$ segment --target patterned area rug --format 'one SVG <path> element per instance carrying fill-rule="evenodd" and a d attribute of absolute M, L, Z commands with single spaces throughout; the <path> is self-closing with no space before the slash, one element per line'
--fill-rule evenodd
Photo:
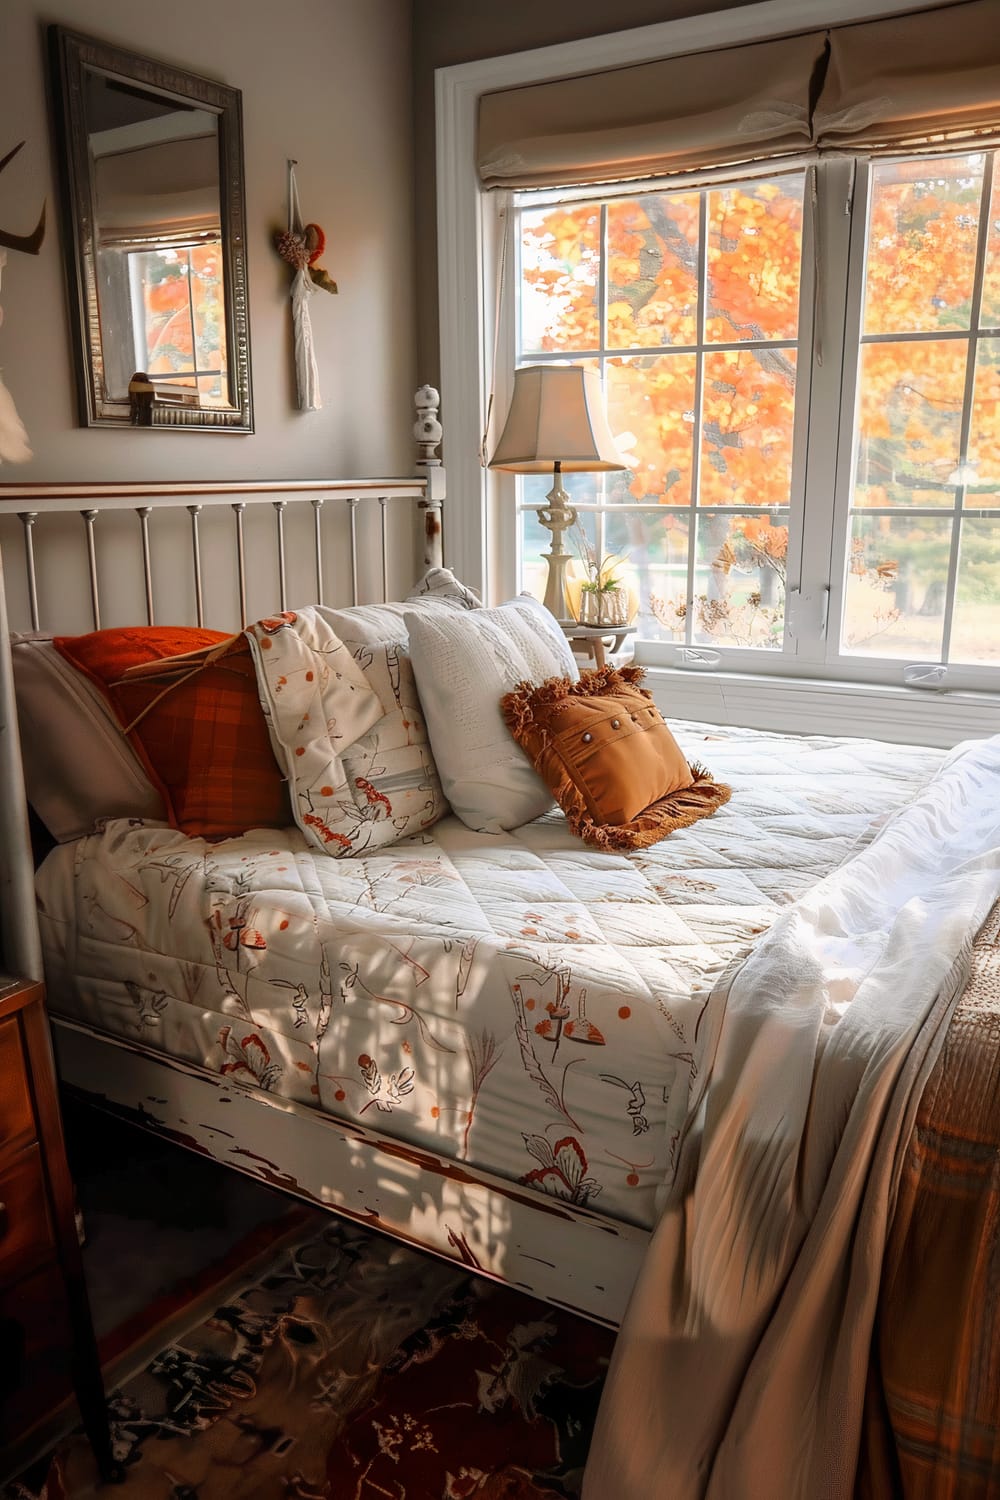
<path fill-rule="evenodd" d="M 125 1485 L 99 1494 L 163 1500 L 511 1500 L 577 1496 L 613 1335 L 582 1320 L 327 1216 L 317 1216 L 299 1240 L 245 1291 L 164 1350 L 112 1397 L 115 1449 L 126 1470 Z M 4 1491 L 4 1500 L 82 1500 L 99 1492 L 91 1456 L 83 1436 L 76 1433 Z"/>

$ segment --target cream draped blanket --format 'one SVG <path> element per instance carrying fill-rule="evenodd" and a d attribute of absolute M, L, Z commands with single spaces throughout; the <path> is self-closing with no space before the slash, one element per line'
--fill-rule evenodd
<path fill-rule="evenodd" d="M 853 1492 L 868 1357 L 884 1248 L 902 1157 L 923 1088 L 963 987 L 974 937 L 1000 894 L 1000 737 L 960 746 L 921 792 L 882 829 L 871 844 L 786 911 L 745 961 L 714 988 L 702 1018 L 690 1110 L 676 1170 L 615 1349 L 585 1476 L 584 1500 L 846 1500 Z"/>

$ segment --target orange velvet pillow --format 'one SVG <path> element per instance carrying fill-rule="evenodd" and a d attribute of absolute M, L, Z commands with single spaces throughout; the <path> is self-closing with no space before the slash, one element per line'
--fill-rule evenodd
<path fill-rule="evenodd" d="M 562 808 L 573 831 L 591 846 L 608 850 L 640 848 L 663 839 L 674 830 L 711 814 L 730 798 L 730 787 L 716 783 L 702 767 L 689 765 L 648 692 L 640 687 L 642 668 L 603 668 L 582 673 L 579 682 L 554 678 L 536 687 L 523 682 L 500 703 L 508 727 Z"/>
<path fill-rule="evenodd" d="M 204 629 L 175 627 L 130 627 L 75 637 L 56 637 L 53 646 L 105 694 L 136 752 L 164 800 L 171 825 L 195 836 L 216 837 L 236 835 L 254 827 L 282 827 L 292 824 L 286 784 L 273 755 L 247 638 Z M 124 673 L 145 663 L 161 663 L 147 675 L 123 681 Z"/>

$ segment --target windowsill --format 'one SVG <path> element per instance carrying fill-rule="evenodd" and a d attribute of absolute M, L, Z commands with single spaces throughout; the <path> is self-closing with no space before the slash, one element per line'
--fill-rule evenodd
<path fill-rule="evenodd" d="M 791 733 L 844 735 L 882 739 L 896 742 L 949 747 L 964 739 L 1000 733 L 1000 693 L 949 691 L 758 674 L 647 667 L 646 684 L 665 716 Z"/>

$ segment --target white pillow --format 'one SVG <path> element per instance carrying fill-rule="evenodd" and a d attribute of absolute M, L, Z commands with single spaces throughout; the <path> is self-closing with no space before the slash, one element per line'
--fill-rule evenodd
<path fill-rule="evenodd" d="M 427 572 L 404 601 L 352 606 L 339 609 L 320 606 L 316 609 L 330 627 L 352 650 L 359 645 L 377 646 L 395 643 L 405 645 L 407 638 L 404 616 L 407 610 L 420 613 L 430 610 L 457 612 L 481 608 L 479 597 L 446 568 L 435 568 Z"/>
<path fill-rule="evenodd" d="M 535 598 L 524 596 L 494 608 L 459 613 L 406 613 L 411 659 L 434 757 L 445 793 L 455 813 L 472 829 L 493 832 L 516 827 L 541 815 L 553 805 L 553 796 L 509 733 L 499 708 L 502 696 L 524 680 L 536 685 L 553 676 L 578 680 L 579 673 L 567 639 L 549 611 Z"/>

